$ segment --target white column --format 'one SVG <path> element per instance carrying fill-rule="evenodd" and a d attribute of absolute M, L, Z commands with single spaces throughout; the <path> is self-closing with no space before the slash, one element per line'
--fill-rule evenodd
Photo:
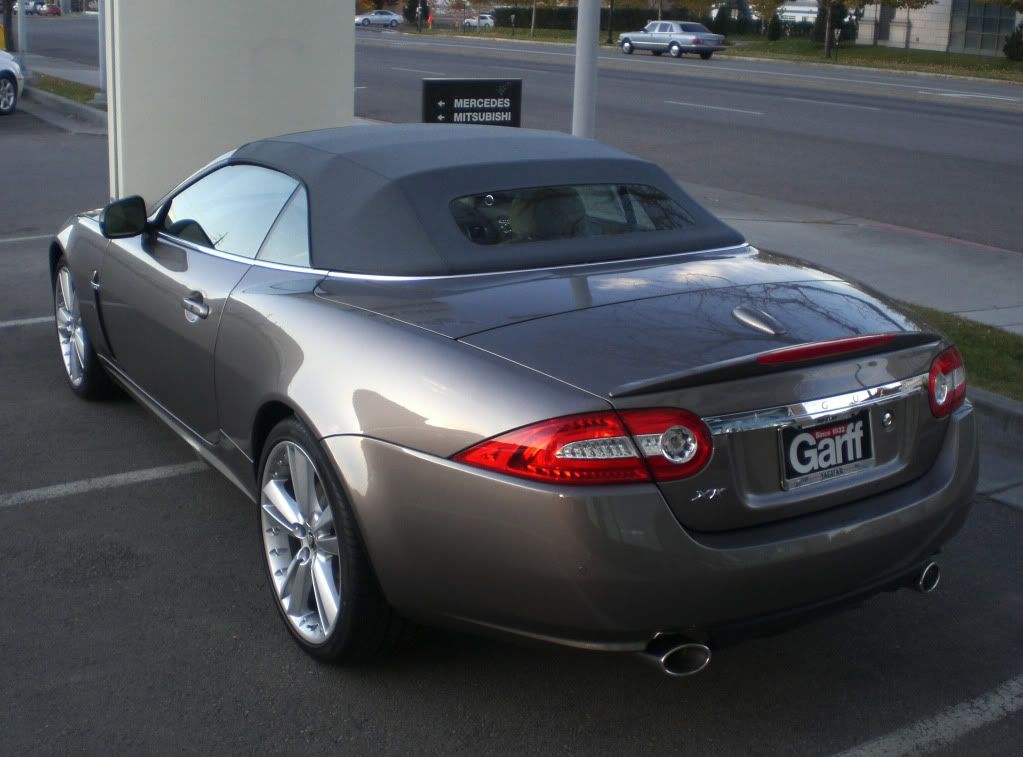
<path fill-rule="evenodd" d="M 25 56 L 28 51 L 28 24 L 26 8 L 26 0 L 18 0 L 17 47 L 18 45 L 19 62 L 23 72 L 27 78 L 28 68 Z"/>
<path fill-rule="evenodd" d="M 572 135 L 590 138 L 594 137 L 596 108 L 597 82 L 597 52 L 600 10 L 600 0 L 579 0 L 577 15 L 577 32 Z"/>

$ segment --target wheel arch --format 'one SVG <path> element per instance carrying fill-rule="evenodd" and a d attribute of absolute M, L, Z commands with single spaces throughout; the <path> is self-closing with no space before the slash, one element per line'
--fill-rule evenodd
<path fill-rule="evenodd" d="M 59 260 L 65 253 L 64 249 L 56 239 L 50 242 L 49 251 L 49 262 L 50 278 L 51 284 L 56 280 L 57 264 Z"/>
<path fill-rule="evenodd" d="M 262 405 L 257 412 L 254 419 L 251 434 L 250 441 L 255 480 L 258 485 L 259 477 L 259 468 L 265 443 L 274 427 L 287 418 L 294 417 L 302 418 L 300 414 L 288 404 L 280 400 L 269 400 Z"/>

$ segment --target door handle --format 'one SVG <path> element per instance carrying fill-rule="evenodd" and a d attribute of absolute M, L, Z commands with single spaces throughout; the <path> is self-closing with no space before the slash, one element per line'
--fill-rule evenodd
<path fill-rule="evenodd" d="M 188 320 L 194 320 L 195 318 L 204 319 L 209 315 L 209 306 L 203 300 L 202 294 L 198 292 L 194 292 L 182 299 L 182 304 L 186 312 L 195 317 Z"/>
<path fill-rule="evenodd" d="M 95 291 L 99 291 L 101 287 L 98 270 L 93 270 L 90 280 L 90 284 L 91 288 Z"/>

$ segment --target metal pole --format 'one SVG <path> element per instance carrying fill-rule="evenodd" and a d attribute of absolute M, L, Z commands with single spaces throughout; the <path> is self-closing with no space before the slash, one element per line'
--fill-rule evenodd
<path fill-rule="evenodd" d="M 99 66 L 99 91 L 94 99 L 97 104 L 106 102 L 107 83 L 106 78 L 106 35 L 105 22 L 106 14 L 105 7 L 107 0 L 98 0 L 97 6 L 98 16 Z"/>
<path fill-rule="evenodd" d="M 599 32 L 600 0 L 579 0 L 577 16 L 577 30 L 572 135 L 590 138 L 594 136 L 596 110 L 597 78 L 597 52 Z"/>
<path fill-rule="evenodd" d="M 26 0 L 18 0 L 18 6 L 17 43 L 19 55 L 19 63 L 23 73 L 27 76 L 28 70 L 27 62 L 25 58 L 28 51 L 28 26 L 26 6 Z"/>
<path fill-rule="evenodd" d="M 610 45 L 613 44 L 613 30 L 614 20 L 615 0 L 610 0 L 609 9 L 608 34 L 607 35 L 606 44 Z"/>

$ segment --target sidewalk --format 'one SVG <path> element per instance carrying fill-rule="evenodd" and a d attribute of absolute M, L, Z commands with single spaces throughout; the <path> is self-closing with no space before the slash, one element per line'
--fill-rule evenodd
<path fill-rule="evenodd" d="M 99 72 L 97 68 L 87 65 L 61 59 L 47 57 L 31 53 L 25 53 L 25 59 L 29 75 L 41 73 L 93 87 L 100 88 Z"/>

